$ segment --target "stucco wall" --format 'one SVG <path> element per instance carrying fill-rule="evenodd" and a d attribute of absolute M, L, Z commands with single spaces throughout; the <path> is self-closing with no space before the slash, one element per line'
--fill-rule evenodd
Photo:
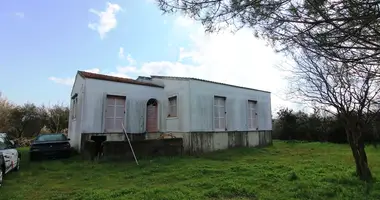
<path fill-rule="evenodd" d="M 227 131 L 249 131 L 248 126 L 248 100 L 253 100 L 257 101 L 258 125 L 258 130 L 272 130 L 271 101 L 270 93 L 266 92 L 252 90 L 217 84 L 194 80 L 190 80 L 190 87 L 191 101 L 190 108 L 191 112 L 190 127 L 190 132 L 199 131 L 214 131 L 213 122 L 213 110 L 214 96 L 219 96 L 226 97 L 227 127 Z"/>
<path fill-rule="evenodd" d="M 126 129 L 128 133 L 140 133 L 145 132 L 146 126 L 146 103 L 151 98 L 158 100 L 159 112 L 159 131 L 166 131 L 166 122 L 165 118 L 164 105 L 167 104 L 167 101 L 163 88 L 151 87 L 139 85 L 129 84 L 107 81 L 91 79 L 86 79 L 86 100 L 84 104 L 84 114 L 82 122 L 82 133 L 100 133 L 104 132 L 103 117 L 104 119 L 104 104 L 107 94 L 112 95 L 119 95 L 126 96 L 126 114 L 125 119 Z"/>
<path fill-rule="evenodd" d="M 68 137 L 70 138 L 70 142 L 71 146 L 77 149 L 81 148 L 80 147 L 80 143 L 81 137 L 80 138 L 81 130 L 81 121 L 83 117 L 82 112 L 82 106 L 85 100 L 84 92 L 85 90 L 85 81 L 81 76 L 77 75 L 75 79 L 75 83 L 74 83 L 70 97 L 70 111 L 68 129 Z M 72 109 L 72 102 L 71 98 L 76 92 L 78 96 L 76 119 L 72 119 L 73 110 Z"/>
<path fill-rule="evenodd" d="M 196 80 L 153 78 L 153 81 L 158 82 L 162 82 L 165 86 L 165 92 L 168 97 L 174 95 L 178 95 L 178 108 L 179 116 L 176 118 L 167 118 L 167 131 L 180 132 L 209 131 L 215 131 L 213 124 L 213 112 L 214 96 L 219 96 L 226 97 L 227 127 L 227 131 L 253 131 L 248 128 L 248 100 L 253 100 L 257 101 L 257 118 L 258 130 L 272 130 L 271 101 L 271 93 L 262 91 L 246 89 L 214 83 L 207 82 Z"/>
<path fill-rule="evenodd" d="M 178 116 L 173 118 L 168 118 L 167 115 L 165 116 L 166 122 L 166 130 L 169 131 L 185 132 L 189 132 L 190 128 L 190 109 L 189 82 L 187 81 L 174 80 L 158 79 L 154 79 L 152 80 L 159 83 L 162 82 L 165 86 L 166 103 L 164 109 L 167 113 L 168 107 L 168 98 L 172 96 L 177 96 L 177 108 Z"/>

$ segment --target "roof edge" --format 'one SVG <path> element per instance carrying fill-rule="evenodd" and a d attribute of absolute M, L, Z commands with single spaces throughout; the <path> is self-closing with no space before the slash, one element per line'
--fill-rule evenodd
<path fill-rule="evenodd" d="M 164 87 L 153 83 L 149 83 L 129 78 L 125 78 L 114 76 L 104 74 L 88 72 L 79 70 L 77 72 L 78 76 L 79 74 L 82 78 L 87 79 L 93 79 L 106 81 L 124 83 L 129 84 L 140 85 L 144 86 L 153 87 L 164 88 Z"/>
<path fill-rule="evenodd" d="M 259 92 L 269 93 L 272 94 L 270 93 L 272 92 L 268 91 L 257 89 L 241 86 L 224 83 L 218 82 L 202 79 L 190 77 L 183 77 L 167 76 L 151 75 L 151 78 L 158 78 L 172 80 L 192 80 L 204 82 L 216 84 L 228 86 L 237 88 L 251 90 Z"/>

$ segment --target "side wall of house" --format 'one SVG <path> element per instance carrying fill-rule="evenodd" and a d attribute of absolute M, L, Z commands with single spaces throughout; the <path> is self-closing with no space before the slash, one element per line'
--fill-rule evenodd
<path fill-rule="evenodd" d="M 159 131 L 165 132 L 166 128 L 166 122 L 165 120 L 167 112 L 165 110 L 166 96 L 163 88 L 153 87 L 131 84 L 107 81 L 92 79 L 86 79 L 86 94 L 87 100 L 84 106 L 84 110 L 85 116 L 83 121 L 82 132 L 85 133 L 104 133 L 105 129 L 104 124 L 106 99 L 107 95 L 113 95 L 124 96 L 126 97 L 124 122 L 127 133 L 144 133 L 146 130 L 146 115 L 147 101 L 152 98 L 156 99 L 158 103 L 159 120 L 158 125 Z"/>
<path fill-rule="evenodd" d="M 83 107 L 85 100 L 85 88 L 86 80 L 81 77 L 82 76 L 76 75 L 75 82 L 73 86 L 71 95 L 70 96 L 70 113 L 69 117 L 68 134 L 69 139 L 70 137 L 70 143 L 73 148 L 78 149 L 80 148 L 81 133 L 82 133 Z M 76 107 L 74 107 L 73 102 L 74 102 L 72 98 L 76 93 L 77 95 L 77 103 Z M 74 111 L 75 113 L 75 119 L 74 116 Z"/>
<path fill-rule="evenodd" d="M 271 101 L 270 93 L 266 92 L 252 90 L 217 84 L 194 80 L 190 80 L 191 108 L 190 130 L 191 132 L 210 131 L 215 131 L 214 124 L 214 96 L 225 97 L 226 123 L 226 131 L 252 131 L 247 124 L 249 123 L 248 116 L 248 101 L 257 101 L 256 106 L 256 111 L 257 129 L 254 131 L 263 131 L 272 130 Z"/>
<path fill-rule="evenodd" d="M 172 89 L 179 92 L 180 101 L 178 105 L 181 112 L 189 114 L 189 118 L 185 118 L 184 123 L 188 120 L 189 125 L 188 129 L 183 129 L 179 131 L 172 130 L 172 136 L 183 139 L 183 148 L 186 153 L 193 154 L 208 152 L 235 147 L 251 147 L 272 145 L 272 141 L 271 98 L 270 93 L 206 82 L 194 80 L 165 80 L 165 91 Z M 225 128 L 221 130 L 215 130 L 214 115 L 220 111 L 214 108 L 214 104 L 221 106 L 215 101 L 215 96 L 224 98 L 225 100 L 225 113 Z M 160 135 L 150 134 L 148 138 L 155 139 Z M 254 123 L 249 123 L 249 116 L 254 116 Z M 255 109 L 249 111 L 249 102 L 254 102 L 250 104 Z M 185 87 L 188 82 L 189 92 Z M 181 120 L 181 113 L 178 118 Z"/>
<path fill-rule="evenodd" d="M 163 83 L 165 87 L 164 90 L 165 90 L 166 106 L 167 106 L 166 110 L 168 111 L 169 101 L 168 103 L 168 98 L 175 96 L 177 96 L 177 117 L 169 117 L 167 112 L 165 117 L 166 121 L 166 128 L 168 132 L 190 132 L 190 103 L 189 85 L 189 81 L 183 80 L 173 80 L 153 78 L 153 82 L 159 83 Z"/>

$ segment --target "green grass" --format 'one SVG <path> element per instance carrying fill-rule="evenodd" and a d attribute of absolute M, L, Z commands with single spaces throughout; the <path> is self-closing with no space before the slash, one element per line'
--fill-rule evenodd
<path fill-rule="evenodd" d="M 24 158 L 20 172 L 12 173 L 5 177 L 5 186 L 0 189 L 0 199 L 9 200 L 40 200 L 47 199 L 51 200 L 134 199 L 174 199 L 271 199 L 275 200 L 308 199 L 350 199 L 361 200 L 380 199 L 380 182 L 365 184 L 353 176 L 355 169 L 350 150 L 347 145 L 312 143 L 287 143 L 276 141 L 272 147 L 257 149 L 251 149 L 245 148 L 216 152 L 197 157 L 158 158 L 151 160 L 141 160 L 138 167 L 133 162 L 101 163 L 82 161 L 78 158 L 59 161 L 47 161 L 36 163 L 30 163 Z M 380 149 L 368 146 L 367 151 L 371 168 L 375 177 L 380 176 Z M 26 150 L 23 155 L 26 159 Z"/>

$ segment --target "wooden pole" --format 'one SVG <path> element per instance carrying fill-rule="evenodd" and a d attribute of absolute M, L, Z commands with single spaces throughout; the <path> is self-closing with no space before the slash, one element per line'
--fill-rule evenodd
<path fill-rule="evenodd" d="M 123 122 L 122 125 L 123 131 L 127 139 L 133 155 L 137 165 L 139 165 L 138 161 L 136 157 L 132 146 L 126 131 Z"/>

